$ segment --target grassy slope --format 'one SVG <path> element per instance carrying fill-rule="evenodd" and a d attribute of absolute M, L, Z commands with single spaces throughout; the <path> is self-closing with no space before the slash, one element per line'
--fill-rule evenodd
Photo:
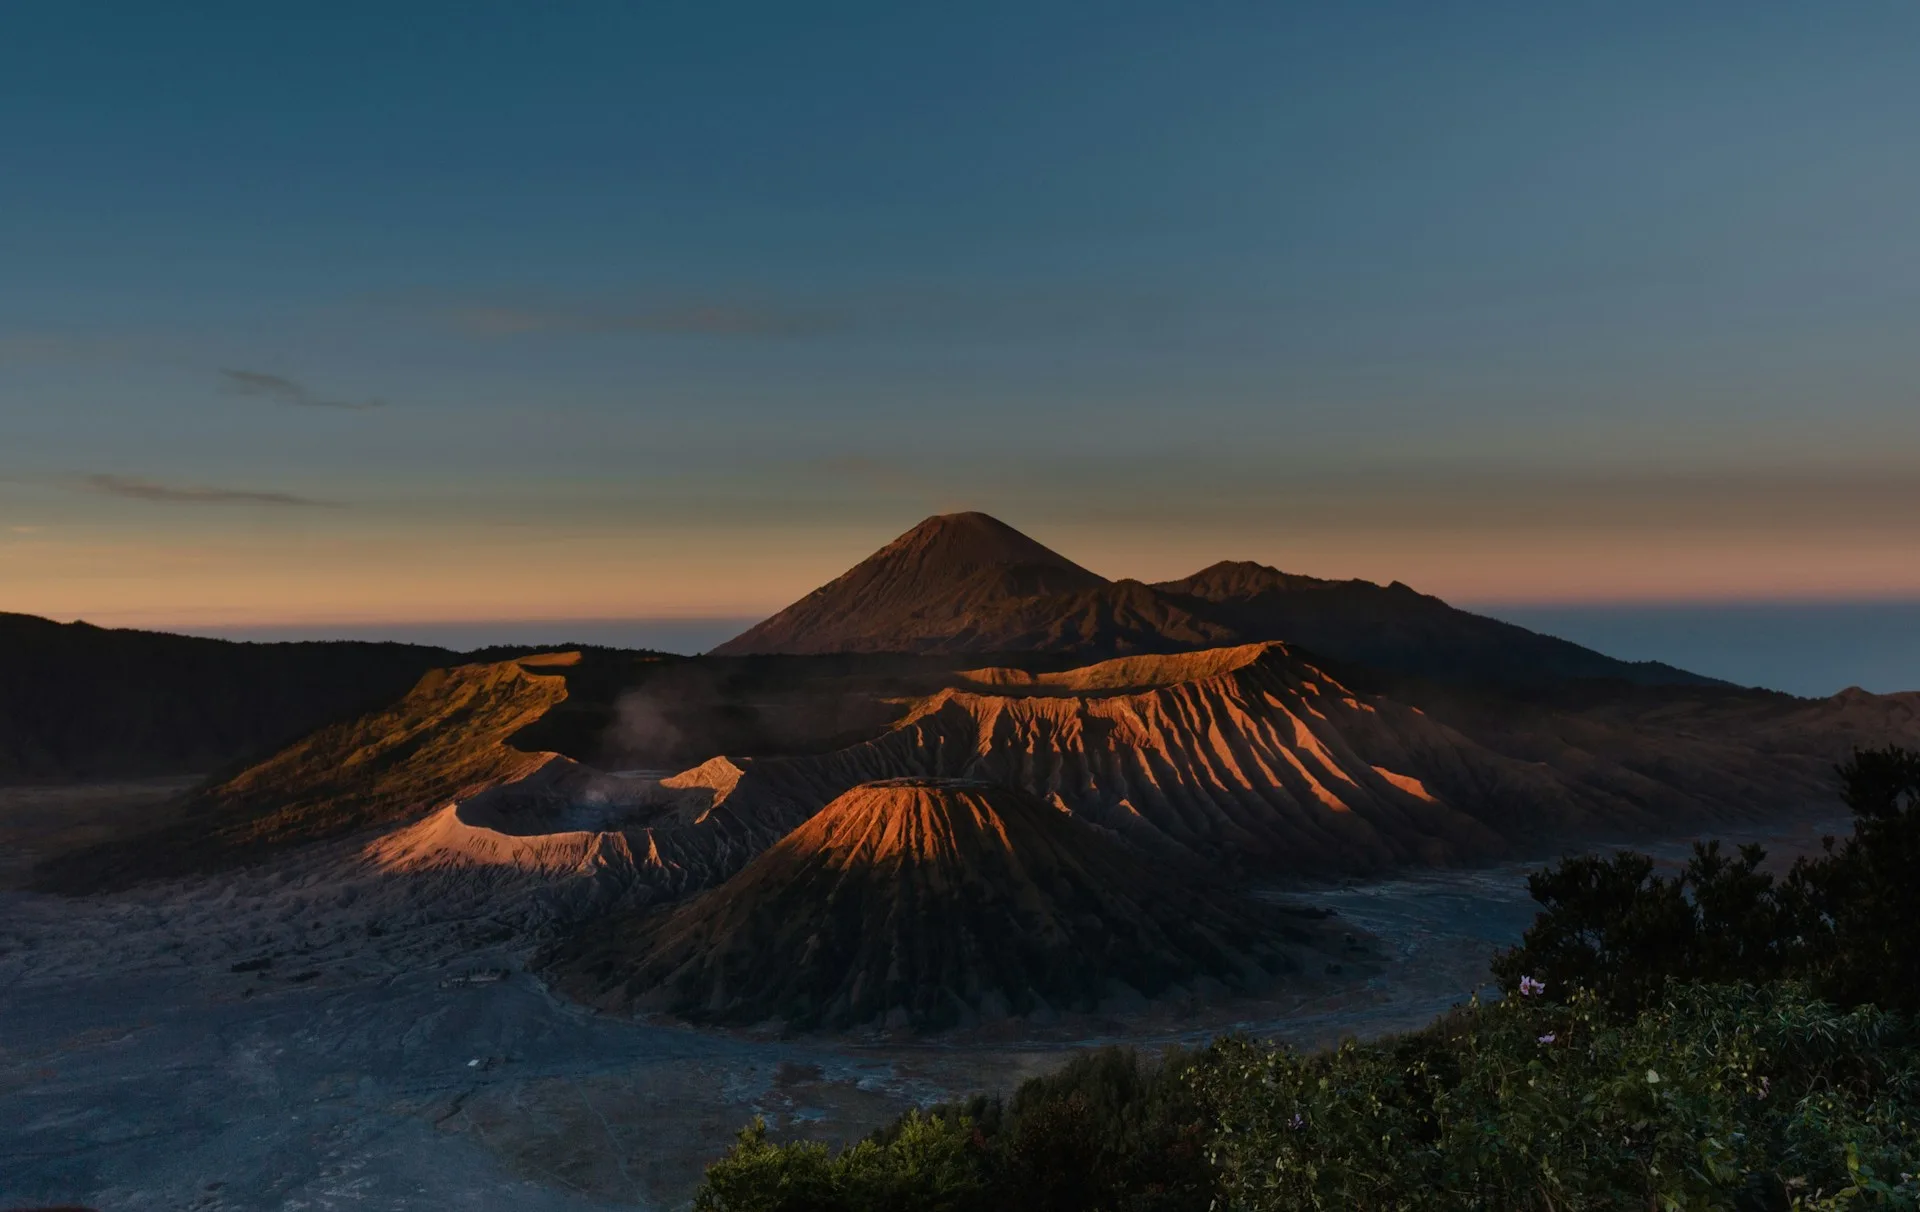
<path fill-rule="evenodd" d="M 157 878 L 229 868 L 285 847 L 342 836 L 374 824 L 413 819 L 446 801 L 531 772 L 550 755 L 511 748 L 506 740 L 565 698 L 565 682 L 557 675 L 529 671 L 523 662 L 508 661 L 428 671 L 399 702 L 351 721 L 326 727 L 266 760 L 196 794 L 177 821 L 162 828 L 75 851 L 41 865 L 37 883 L 58 891 L 92 891 Z"/>

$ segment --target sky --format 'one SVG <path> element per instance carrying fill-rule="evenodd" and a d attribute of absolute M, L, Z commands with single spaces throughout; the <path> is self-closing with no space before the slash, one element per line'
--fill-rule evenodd
<path fill-rule="evenodd" d="M 752 618 L 790 602 L 931 512 L 985 509 L 1107 576 L 1174 577 L 1229 556 L 1322 576 L 1398 579 L 1464 604 L 1565 608 L 1920 600 L 1920 7 L 1910 3 L 838 4 L 124 4 L 23 1 L 0 7 L 0 609 L 215 633 L 490 626 L 501 621 Z"/>

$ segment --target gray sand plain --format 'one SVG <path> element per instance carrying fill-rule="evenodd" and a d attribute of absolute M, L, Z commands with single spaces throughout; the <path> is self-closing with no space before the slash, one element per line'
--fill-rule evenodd
<path fill-rule="evenodd" d="M 82 901 L 0 890 L 0 1206 L 77 1202 L 103 1209 L 588 1209 L 680 1206 L 740 1125 L 761 1114 L 778 1136 L 840 1141 L 856 1138 L 909 1107 L 978 1091 L 1004 1091 L 1082 1047 L 1114 1041 L 1156 1047 L 1236 1029 L 1309 1047 L 1416 1027 L 1484 985 L 1490 950 L 1515 940 L 1533 915 L 1523 878 L 1539 861 L 1264 893 L 1331 907 L 1356 929 L 1356 962 L 1291 985 L 1284 996 L 1197 1010 L 1160 1010 L 1128 1019 L 1055 1023 L 915 1041 L 716 1032 L 597 1015 L 557 999 L 523 970 L 529 933 L 544 919 L 539 886 L 380 875 L 343 847 L 321 848 L 267 869 Z M 1786 855 L 1840 824 L 1831 818 L 1748 832 Z M 1660 852 L 1684 856 L 1677 838 Z"/>

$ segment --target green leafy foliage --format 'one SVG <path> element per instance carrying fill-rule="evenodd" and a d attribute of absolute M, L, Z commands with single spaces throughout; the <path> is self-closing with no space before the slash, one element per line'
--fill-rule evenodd
<path fill-rule="evenodd" d="M 759 1122 L 742 1133 L 732 1152 L 711 1167 L 695 1205 L 699 1212 L 810 1212 L 814 1209 L 946 1209 L 988 1212 L 1068 1212 L 1095 1208 L 1142 1212 L 1204 1212 L 1214 1194 L 1213 1170 L 1206 1155 L 1208 1115 L 1190 1075 L 1196 1056 L 1179 1050 L 1147 1062 L 1131 1050 L 1107 1049 L 1078 1056 L 1060 1071 L 1024 1083 L 1011 1099 L 980 1098 L 907 1116 L 834 1157 L 815 1144 L 774 1145 Z"/>
<path fill-rule="evenodd" d="M 1920 1010 L 1920 811 L 1920 753 L 1891 748 L 1859 752 L 1838 771 L 1844 798 L 1854 812 L 1855 833 L 1840 845 L 1828 838 L 1823 855 L 1800 859 L 1782 881 L 1759 869 L 1765 852 L 1749 845 L 1730 858 L 1714 843 L 1699 845 L 1685 869 L 1670 878 L 1655 874 L 1653 859 L 1635 853 L 1571 858 L 1530 878 L 1530 891 L 1544 908 L 1518 947 L 1495 958 L 1493 971 L 1511 991 L 1524 976 L 1544 981 L 1553 995 L 1588 989 L 1612 1012 L 1627 1015 L 1658 1001 L 1675 981 L 1746 982 L 1799 979 L 1839 1006 L 1870 1004 L 1911 1012 Z"/>
<path fill-rule="evenodd" d="M 1060 1073 L 1028 1083 L 1009 1101 L 986 1099 L 911 1115 L 837 1155 L 814 1143 L 774 1145 L 757 1122 L 708 1173 L 698 1212 L 937 1209 L 959 1212 L 1065 1212 L 1098 1209 L 1287 1212 L 1297 1209 L 1557 1212 L 1607 1208 L 1787 1210 L 1920 1209 L 1920 1046 L 1909 1018 L 1867 1006 L 1841 1011 L 1789 983 L 1766 986 L 1676 986 L 1664 1000 L 1624 1020 L 1589 993 L 1558 1001 L 1537 994 L 1464 1007 L 1418 1033 L 1308 1056 L 1238 1038 L 1143 1065 L 1133 1053 L 1112 1050 L 1080 1058 Z"/>
<path fill-rule="evenodd" d="M 1789 985 L 1764 988 L 1689 986 L 1624 1022 L 1585 993 L 1564 1002 L 1525 996 L 1467 1008 L 1414 1036 L 1307 1057 L 1244 1041 L 1220 1041 L 1203 1059 L 1196 1078 L 1217 1122 L 1211 1154 L 1219 1169 L 1220 1207 L 1255 1210 L 1716 1208 L 1756 1206 L 1781 1208 L 1920 1207 L 1920 1069 L 1905 1019 L 1868 1007 L 1841 1012 Z"/>
<path fill-rule="evenodd" d="M 767 1142 L 764 1121 L 757 1120 L 741 1132 L 733 1151 L 709 1169 L 706 1183 L 694 1201 L 697 1212 L 821 1212 L 849 1208 L 873 1209 L 877 1212 L 953 1212 L 980 1207 L 984 1190 L 970 1123 L 964 1119 L 911 1113 L 890 1128 L 885 1139 L 865 1140 L 835 1156 L 814 1142 L 777 1146 Z"/>
<path fill-rule="evenodd" d="M 1830 842 L 1827 856 L 1798 867 L 1796 894 L 1805 898 L 1814 925 L 1807 967 L 1821 993 L 1845 1005 L 1866 1002 L 1920 1014 L 1920 752 L 1893 748 L 1861 752 L 1840 770 L 1843 794 L 1855 815 L 1855 833 L 1836 849 Z"/>

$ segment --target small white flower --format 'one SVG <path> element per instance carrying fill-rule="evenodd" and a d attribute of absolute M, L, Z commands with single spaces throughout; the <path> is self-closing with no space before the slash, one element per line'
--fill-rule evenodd
<path fill-rule="evenodd" d="M 1650 1068 L 1646 1070 L 1645 1079 L 1649 1084 L 1658 1084 L 1662 1079 L 1655 1069 Z"/>

